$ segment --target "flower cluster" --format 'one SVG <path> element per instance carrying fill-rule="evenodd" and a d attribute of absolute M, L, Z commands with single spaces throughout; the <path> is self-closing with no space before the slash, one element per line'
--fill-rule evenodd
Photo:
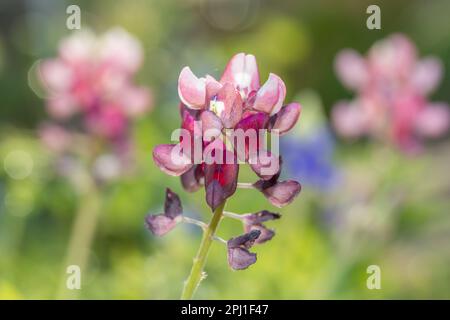
<path fill-rule="evenodd" d="M 428 102 L 426 98 L 439 84 L 442 74 L 442 63 L 436 58 L 430 56 L 419 60 L 417 51 L 413 43 L 406 36 L 399 34 L 394 34 L 386 39 L 376 42 L 370 49 L 366 58 L 353 50 L 347 49 L 339 53 L 335 62 L 335 69 L 340 80 L 348 89 L 353 90 L 358 94 L 352 101 L 341 101 L 335 105 L 332 116 L 335 127 L 339 134 L 346 137 L 355 137 L 367 135 L 382 139 L 387 139 L 404 151 L 413 152 L 420 150 L 422 138 L 437 138 L 447 130 L 450 124 L 450 114 L 447 104 L 440 102 Z"/>
<path fill-rule="evenodd" d="M 184 189 L 189 192 L 197 191 L 203 184 L 206 192 L 206 201 L 213 211 L 219 208 L 236 190 L 238 186 L 257 189 L 275 206 L 282 207 L 290 203 L 299 193 L 301 188 L 299 183 L 292 180 L 280 181 L 281 159 L 273 149 L 269 151 L 266 145 L 265 137 L 259 133 L 264 132 L 274 136 L 283 135 L 293 127 L 299 118 L 301 106 L 294 102 L 283 107 L 286 91 L 285 83 L 276 74 L 270 74 L 267 81 L 261 86 L 255 56 L 240 53 L 231 58 L 219 82 L 209 75 L 199 78 L 193 74 L 189 67 L 183 68 L 179 76 L 178 91 L 181 102 L 180 107 L 182 133 L 178 143 L 158 145 L 153 149 L 153 160 L 163 172 L 173 176 L 180 176 Z M 243 220 L 245 235 L 228 241 L 228 262 L 233 269 L 244 269 L 257 260 L 248 250 L 253 243 L 261 243 L 273 238 L 273 230 L 267 229 L 261 222 L 279 218 L 279 214 L 262 211 L 254 214 L 242 215 L 228 213 L 228 216 Z M 160 235 L 171 229 L 174 221 L 165 213 L 165 218 L 147 217 L 147 225 L 154 234 Z M 257 182 L 250 184 L 238 184 L 239 165 L 248 163 L 259 178 Z M 236 132 L 242 132 L 244 138 L 239 143 Z M 199 156 L 194 147 L 199 144 L 202 151 Z"/>
<path fill-rule="evenodd" d="M 59 55 L 55 58 L 43 60 L 39 63 L 38 74 L 39 78 L 47 93 L 47 108 L 50 115 L 57 120 L 67 120 L 77 114 L 81 115 L 83 128 L 90 133 L 113 140 L 119 139 L 126 134 L 129 120 L 146 112 L 150 106 L 151 95 L 148 89 L 136 86 L 133 82 L 133 78 L 143 61 L 143 52 L 139 41 L 122 29 L 115 28 L 98 37 L 89 31 L 82 31 L 76 32 L 61 41 L 59 47 Z"/>
<path fill-rule="evenodd" d="M 89 31 L 78 31 L 63 39 L 60 43 L 57 57 L 39 61 L 37 70 L 39 79 L 45 92 L 48 112 L 53 119 L 41 127 L 40 134 L 42 142 L 53 152 L 66 155 L 78 151 L 94 150 L 95 155 L 87 155 L 91 159 L 95 156 L 94 174 L 106 179 L 117 175 L 123 166 L 127 166 L 130 148 L 129 132 L 132 119 L 148 111 L 151 106 L 151 94 L 148 88 L 136 86 L 132 79 L 143 62 L 143 52 L 140 42 L 122 28 L 115 28 L 98 37 Z M 98 148 L 106 142 L 107 149 Z M 77 148 L 83 144 L 86 148 Z"/>

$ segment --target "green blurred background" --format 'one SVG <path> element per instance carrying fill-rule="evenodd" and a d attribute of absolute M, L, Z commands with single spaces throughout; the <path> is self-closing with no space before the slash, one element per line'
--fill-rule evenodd
<path fill-rule="evenodd" d="M 138 172 L 109 185 L 103 194 L 101 216 L 90 258 L 89 270 L 84 273 L 79 297 L 87 299 L 177 299 L 201 238 L 200 230 L 182 225 L 163 238 L 155 238 L 144 228 L 144 217 L 149 212 L 160 212 L 166 185 L 181 195 L 187 215 L 208 219 L 210 214 L 204 200 L 204 191 L 189 195 L 183 191 L 178 179 L 165 176 L 152 162 L 151 151 L 155 145 L 168 142 L 172 131 L 179 125 L 177 79 L 182 66 L 189 65 L 197 75 L 208 73 L 219 76 L 229 58 L 236 52 L 249 52 L 257 57 L 262 79 L 266 79 L 269 71 L 280 75 L 287 84 L 287 101 L 304 96 L 305 89 L 319 97 L 327 115 L 334 101 L 352 96 L 338 81 L 333 71 L 333 58 L 340 49 L 350 47 L 365 53 L 373 42 L 395 32 L 403 32 L 417 44 L 421 55 L 433 54 L 441 58 L 447 72 L 440 87 L 431 98 L 442 101 L 450 101 L 450 1 L 418 1 L 322 0 L 310 1 L 218 0 L 110 1 L 2 0 L 0 4 L 0 224 L 0 299 L 54 299 L 65 271 L 64 256 L 74 216 L 82 201 L 68 181 L 54 174 L 49 155 L 37 138 L 36 129 L 47 117 L 43 101 L 31 89 L 29 71 L 35 60 L 54 56 L 59 40 L 70 33 L 66 28 L 66 6 L 77 3 L 81 9 L 82 26 L 101 33 L 115 26 L 121 26 L 140 40 L 144 45 L 145 61 L 138 75 L 138 83 L 151 87 L 155 99 L 153 111 L 137 121 L 133 133 L 137 154 Z M 450 151 L 448 138 L 428 146 L 424 154 L 410 159 L 380 144 L 338 142 L 338 149 L 333 159 L 347 178 L 332 192 L 322 192 L 306 187 L 292 205 L 282 209 L 283 218 L 271 224 L 277 231 L 276 237 L 268 243 L 253 250 L 258 253 L 258 262 L 245 271 L 232 272 L 226 264 L 226 248 L 217 242 L 211 250 L 206 270 L 208 275 L 195 298 L 212 299 L 309 299 L 450 298 L 450 180 L 449 175 Z M 252 212 L 266 208 L 274 210 L 263 197 L 251 190 L 239 190 L 228 204 L 229 211 Z M 8 155 L 17 150 L 25 152 L 25 166 L 32 162 L 32 172 L 23 179 L 15 179 L 6 171 Z M 382 30 L 366 29 L 366 9 L 371 3 L 381 6 Z M 382 273 L 382 287 L 379 291 L 366 288 L 367 266 L 379 265 Z M 240 224 L 225 220 L 218 234 L 227 239 L 242 232 Z M 241 181 L 254 181 L 250 172 L 243 172 Z M 305 109 L 309 104 L 299 99 Z"/>

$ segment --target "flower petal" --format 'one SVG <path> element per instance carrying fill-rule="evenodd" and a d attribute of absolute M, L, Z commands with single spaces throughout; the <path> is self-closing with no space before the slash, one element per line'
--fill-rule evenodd
<path fill-rule="evenodd" d="M 352 102 L 341 101 L 334 106 L 332 110 L 332 122 L 334 127 L 338 134 L 346 138 L 353 138 L 358 137 L 366 133 L 368 129 L 367 117 L 362 108 L 358 105 Z"/>
<path fill-rule="evenodd" d="M 255 230 L 236 237 L 231 238 L 227 243 L 227 247 L 230 248 L 239 248 L 239 247 L 248 249 L 249 248 L 253 245 L 255 241 L 260 235 L 260 231 L 256 230 Z"/>
<path fill-rule="evenodd" d="M 210 163 L 206 163 L 204 168 L 205 176 L 206 200 L 213 211 L 227 198 L 234 194 L 237 186 L 237 182 L 239 167 L 234 156 L 230 151 L 217 149 L 216 152 L 222 152 L 221 156 L 223 161 Z M 226 163 L 226 159 L 233 159 L 232 163 Z"/>
<path fill-rule="evenodd" d="M 212 100 L 215 95 L 217 95 L 217 94 L 222 87 L 222 84 L 216 80 L 216 79 L 209 75 L 206 75 L 205 79 L 206 87 L 206 100 L 207 104 L 210 100 Z"/>
<path fill-rule="evenodd" d="M 301 110 L 301 104 L 294 102 L 289 104 L 284 107 L 277 113 L 271 117 L 271 121 L 273 124 L 271 127 L 272 131 L 274 129 L 279 131 L 280 136 L 286 133 L 291 129 L 292 129 L 298 120 Z"/>
<path fill-rule="evenodd" d="M 260 190 L 269 201 L 275 206 L 280 208 L 285 206 L 291 203 L 300 192 L 301 190 L 301 185 L 297 181 L 291 180 L 286 180 L 288 181 L 283 181 L 275 183 L 274 185 L 269 187 L 265 187 L 264 184 L 259 181 L 253 185 Z"/>
<path fill-rule="evenodd" d="M 194 75 L 189 67 L 184 67 L 181 72 L 179 77 L 178 84 L 178 90 L 179 96 L 182 102 L 188 107 L 194 109 L 201 109 L 205 107 L 206 90 L 205 79 L 201 78 L 198 78 Z"/>
<path fill-rule="evenodd" d="M 216 99 L 210 102 L 210 109 L 220 117 L 223 123 L 224 127 L 229 128 L 233 128 L 241 119 L 243 110 L 243 106 L 241 97 L 238 91 L 234 87 L 231 83 L 227 83 L 217 92 Z"/>
<path fill-rule="evenodd" d="M 181 201 L 178 195 L 172 191 L 168 188 L 166 190 L 166 196 L 164 208 L 164 214 L 169 217 L 173 219 L 182 214 L 182 208 Z"/>
<path fill-rule="evenodd" d="M 202 128 L 203 136 L 206 140 L 210 140 L 217 137 L 221 134 L 223 126 L 220 118 L 216 116 L 216 114 L 208 110 L 204 110 L 206 111 L 203 111 L 200 117 L 202 124 Z"/>
<path fill-rule="evenodd" d="M 202 180 L 204 180 L 204 174 L 201 165 L 196 165 L 183 174 L 181 176 L 181 182 L 184 189 L 189 192 L 194 192 L 198 190 L 202 185 Z"/>
<path fill-rule="evenodd" d="M 411 81 L 414 88 L 423 94 L 426 95 L 432 92 L 438 85 L 442 78 L 443 70 L 442 62 L 436 58 L 428 57 L 430 58 L 425 58 L 419 61 L 416 65 L 412 75 Z"/>
<path fill-rule="evenodd" d="M 243 117 L 243 119 L 235 126 L 234 135 L 231 139 L 234 148 L 239 160 L 242 161 L 248 161 L 250 154 L 258 152 L 263 145 L 263 143 L 260 139 L 259 130 L 266 128 L 269 120 L 269 116 L 261 111 L 256 113 L 251 113 L 247 116 Z M 250 139 L 254 139 L 256 136 L 256 141 L 250 141 Z M 241 139 L 238 139 L 240 135 Z"/>
<path fill-rule="evenodd" d="M 224 84 L 228 82 L 233 84 L 241 93 L 244 98 L 249 92 L 259 89 L 259 74 L 255 56 L 250 54 L 246 55 L 245 53 L 239 53 L 232 57 L 232 58 L 227 65 L 223 74 L 220 80 L 221 83 Z"/>
<path fill-rule="evenodd" d="M 270 114 L 274 111 L 277 106 L 278 110 L 281 106 L 281 104 L 278 108 L 279 101 L 284 99 L 282 89 L 285 84 L 281 85 L 280 81 L 282 82 L 280 78 L 274 74 L 270 73 L 268 80 L 264 84 L 258 91 L 256 95 L 254 104 L 253 109 Z"/>
<path fill-rule="evenodd" d="M 450 112 L 449 106 L 445 103 L 431 103 L 419 114 L 416 123 L 416 129 L 419 134 L 424 137 L 432 138 L 436 138 L 444 134 L 449 129 L 450 125 Z"/>
<path fill-rule="evenodd" d="M 280 218 L 282 216 L 278 213 L 271 212 L 267 210 L 263 210 L 258 212 L 250 214 L 245 214 L 244 219 L 245 224 L 257 224 L 271 220 L 275 220 Z"/>
<path fill-rule="evenodd" d="M 164 172 L 170 175 L 175 176 L 180 176 L 191 168 L 192 164 L 190 158 L 182 152 L 178 152 L 173 148 L 177 147 L 182 150 L 179 145 L 169 144 L 163 144 L 155 147 L 153 151 L 153 159 L 156 165 Z"/>
<path fill-rule="evenodd" d="M 178 222 L 178 219 L 174 219 L 166 216 L 164 215 L 148 215 L 146 218 L 146 223 L 147 227 L 154 235 L 159 236 L 163 236 L 174 228 Z"/>
<path fill-rule="evenodd" d="M 268 151 L 260 149 L 255 156 L 255 154 L 250 154 L 249 162 L 252 169 L 259 177 L 265 180 L 271 179 L 275 175 L 280 171 L 279 157 Z"/>
<path fill-rule="evenodd" d="M 247 249 L 241 248 L 228 248 L 227 252 L 228 254 L 228 263 L 230 267 L 234 270 L 242 270 L 246 269 L 257 261 L 257 257 L 256 253 L 249 252 Z"/>
<path fill-rule="evenodd" d="M 272 239 L 275 235 L 275 231 L 272 229 L 267 228 L 267 227 L 262 224 L 247 224 L 249 225 L 244 225 L 244 231 L 246 232 L 250 232 L 256 230 L 260 231 L 260 236 L 255 240 L 255 244 L 261 244 L 266 242 Z"/>
<path fill-rule="evenodd" d="M 350 89 L 357 90 L 363 88 L 367 84 L 369 75 L 368 72 L 368 67 L 366 62 L 364 58 L 357 52 L 353 50 L 349 49 L 345 49 L 338 54 L 335 60 L 334 67 L 336 73 L 340 80 L 346 87 Z"/>
<path fill-rule="evenodd" d="M 231 268 L 235 270 L 240 270 L 245 269 L 256 262 L 257 258 L 255 253 L 249 252 L 248 249 L 254 244 L 256 240 L 260 235 L 262 231 L 256 230 L 252 230 L 252 231 L 237 237 L 230 239 L 227 243 L 228 263 Z"/>

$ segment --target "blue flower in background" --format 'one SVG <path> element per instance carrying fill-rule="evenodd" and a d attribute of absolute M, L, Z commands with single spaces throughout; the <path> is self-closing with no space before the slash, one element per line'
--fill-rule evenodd
<path fill-rule="evenodd" d="M 300 137 L 291 135 L 283 138 L 280 143 L 281 152 L 283 155 L 283 162 L 290 175 L 305 185 L 308 185 L 321 191 L 329 191 L 337 184 L 339 173 L 332 160 L 335 147 L 335 141 L 333 136 L 328 127 L 323 125 L 309 132 L 307 136 Z"/>

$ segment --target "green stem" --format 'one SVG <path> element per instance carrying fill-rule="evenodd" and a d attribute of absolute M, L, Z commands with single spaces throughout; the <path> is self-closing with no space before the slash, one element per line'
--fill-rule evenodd
<path fill-rule="evenodd" d="M 181 297 L 182 300 L 190 300 L 193 296 L 202 279 L 203 275 L 203 271 L 211 244 L 215 235 L 216 230 L 221 219 L 223 214 L 223 210 L 225 206 L 225 200 L 214 212 L 213 216 L 208 226 L 204 232 L 202 240 L 199 249 L 195 258 L 194 259 L 190 274 L 188 278 L 185 282 L 184 288 Z"/>
<path fill-rule="evenodd" d="M 68 247 L 66 260 L 64 266 L 64 270 L 70 265 L 76 265 L 81 269 L 82 279 L 86 274 L 86 269 L 88 265 L 89 255 L 99 218 L 101 204 L 99 190 L 92 179 L 86 179 L 86 184 L 80 200 L 80 206 L 75 218 Z M 66 285 L 68 275 L 64 271 L 64 276 L 61 282 L 58 294 L 58 299 L 76 299 L 80 290 L 69 290 Z"/>

